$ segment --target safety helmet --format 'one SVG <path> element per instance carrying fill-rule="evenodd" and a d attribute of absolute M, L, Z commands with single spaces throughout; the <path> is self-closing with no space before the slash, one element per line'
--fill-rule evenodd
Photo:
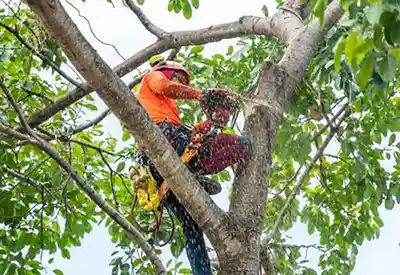
<path fill-rule="evenodd" d="M 155 71 L 177 71 L 185 75 L 186 81 L 186 83 L 184 84 L 189 85 L 190 83 L 190 75 L 188 71 L 181 65 L 178 63 L 171 61 L 161 61 L 157 62 L 154 62 L 156 63 L 152 66 L 152 70 Z"/>

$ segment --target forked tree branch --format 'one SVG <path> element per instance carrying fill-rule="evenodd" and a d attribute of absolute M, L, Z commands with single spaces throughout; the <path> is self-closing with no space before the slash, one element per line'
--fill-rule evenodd
<path fill-rule="evenodd" d="M 59 1 L 53 2 L 53 8 L 49 8 L 46 0 L 29 0 L 28 4 L 43 22 L 53 37 L 59 41 L 65 53 L 77 69 L 96 90 L 99 96 L 120 120 L 124 122 L 126 127 L 139 143 L 146 151 L 160 173 L 170 186 L 174 193 L 201 227 L 209 235 L 210 241 L 225 238 L 228 230 L 220 230 L 225 225 L 224 220 L 225 214 L 214 202 L 183 163 L 160 130 L 119 77 L 110 68 L 87 41 L 69 16 Z"/>
<path fill-rule="evenodd" d="M 303 25 L 298 18 L 283 9 L 277 12 L 272 18 L 265 18 L 253 16 L 243 16 L 238 20 L 233 22 L 216 25 L 201 29 L 195 30 L 171 32 L 156 41 L 117 66 L 113 69 L 114 73 L 121 77 L 129 73 L 148 60 L 154 55 L 160 54 L 170 49 L 175 49 L 184 46 L 204 44 L 212 42 L 217 42 L 226 39 L 247 35 L 257 34 L 262 35 L 276 36 L 281 38 L 287 45 L 292 34 L 302 29 Z M 67 107 L 77 101 L 89 94 L 93 91 L 88 83 L 84 83 L 80 89 L 75 89 L 56 100 L 55 103 L 40 111 L 28 119 L 29 125 L 33 128 L 39 125 Z"/>
<path fill-rule="evenodd" d="M 166 32 L 153 24 L 146 16 L 143 12 L 133 1 L 134 0 L 124 0 L 128 6 L 137 17 L 145 28 L 151 33 L 156 36 L 156 37 L 161 38 Z"/>
<path fill-rule="evenodd" d="M 0 123 L 0 133 L 28 142 L 36 146 L 46 153 L 58 163 L 74 180 L 79 188 L 84 191 L 87 196 L 93 201 L 131 236 L 146 254 L 154 266 L 158 274 L 166 274 L 165 268 L 152 247 L 148 243 L 141 233 L 130 223 L 114 209 L 108 204 L 105 201 L 78 173 L 66 160 L 61 157 L 59 153 L 52 148 L 44 141 L 40 139 L 33 138 L 28 135 L 20 133 Z"/>
<path fill-rule="evenodd" d="M 230 208 L 230 212 L 237 213 L 244 224 L 262 229 L 263 215 L 268 192 L 268 182 L 271 165 L 271 159 L 274 137 L 284 111 L 293 95 L 296 87 L 303 77 L 306 69 L 314 53 L 315 48 L 324 35 L 340 18 L 344 12 L 337 0 L 334 0 L 325 11 L 325 23 L 321 28 L 319 19 L 312 20 L 306 27 L 294 34 L 283 58 L 277 65 L 270 63 L 265 63 L 260 72 L 260 78 L 258 86 L 254 93 L 255 99 L 260 102 L 264 102 L 267 107 L 251 105 L 245 110 L 246 116 L 244 131 L 252 140 L 254 145 L 254 152 L 250 160 L 238 167 L 237 175 L 233 184 L 232 197 Z"/>

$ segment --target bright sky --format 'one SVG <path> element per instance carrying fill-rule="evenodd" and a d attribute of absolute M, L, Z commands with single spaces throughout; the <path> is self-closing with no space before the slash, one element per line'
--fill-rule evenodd
<path fill-rule="evenodd" d="M 79 0 L 62 0 L 62 2 L 82 32 L 112 68 L 123 61 L 113 48 L 99 43 L 90 32 L 87 22 L 78 16 L 77 12 L 66 1 L 74 5 L 90 22 L 94 32 L 102 41 L 113 44 L 126 59 L 138 51 L 155 41 L 154 36 L 147 32 L 129 9 L 124 7 L 120 0 L 114 9 L 106 0 L 92 0 L 84 3 Z M 171 13 L 167 11 L 168 0 L 146 0 L 142 9 L 151 21 L 167 31 L 202 28 L 214 24 L 223 23 L 236 20 L 243 15 L 262 15 L 261 8 L 266 1 L 257 0 L 247 1 L 217 0 L 219 1 L 200 0 L 200 9 L 194 12 L 192 20 L 187 20 L 180 14 Z M 357 275 L 373 274 L 398 275 L 397 261 L 400 257 L 399 236 L 399 222 L 400 208 L 396 207 L 392 212 L 382 211 L 382 217 L 385 225 L 381 232 L 380 239 L 365 243 L 359 251 L 356 268 L 352 274 Z M 92 233 L 83 240 L 81 247 L 71 249 L 72 260 L 65 260 L 58 256 L 47 273 L 52 274 L 51 269 L 56 268 L 63 270 L 65 275 L 108 275 L 112 273 L 109 264 L 113 247 L 108 234 L 104 228 L 100 227 L 94 229 Z M 318 244 L 318 235 L 309 236 L 304 225 L 298 224 L 291 231 L 292 242 L 298 244 Z M 206 45 L 206 51 L 210 54 L 217 52 L 224 53 L 229 45 L 235 44 L 236 39 Z M 105 120 L 104 125 L 109 134 L 119 138 L 120 134 L 119 124 L 113 116 Z M 223 209 L 227 208 L 228 202 L 226 196 L 227 185 L 224 192 L 213 197 Z M 318 254 L 309 249 L 307 259 L 311 261 L 311 265 L 315 268 Z M 274 1 L 270 0 L 268 5 L 271 15 L 274 11 Z M 130 78 L 125 76 L 124 81 Z M 393 166 L 388 162 L 388 167 Z"/>

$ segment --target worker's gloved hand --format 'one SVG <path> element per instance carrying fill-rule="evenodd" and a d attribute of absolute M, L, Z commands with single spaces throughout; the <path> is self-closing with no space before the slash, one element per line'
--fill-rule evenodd
<path fill-rule="evenodd" d="M 213 126 L 219 128 L 223 128 L 227 126 L 231 112 L 232 104 L 232 100 L 229 96 L 230 91 L 222 89 L 204 89 L 201 93 L 200 105 L 205 112 L 208 120 L 210 121 Z"/>
<path fill-rule="evenodd" d="M 207 112 L 211 109 L 218 106 L 225 105 L 224 99 L 226 98 L 229 92 L 228 90 L 220 89 L 206 89 L 201 91 L 200 96 L 200 105 L 202 109 L 206 112 Z"/>

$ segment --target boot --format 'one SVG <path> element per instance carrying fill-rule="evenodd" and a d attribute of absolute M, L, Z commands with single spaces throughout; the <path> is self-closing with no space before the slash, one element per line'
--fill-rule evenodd
<path fill-rule="evenodd" d="M 220 183 L 212 179 L 205 176 L 198 175 L 196 177 L 200 184 L 206 191 L 209 195 L 215 195 L 221 192 L 222 189 Z"/>

